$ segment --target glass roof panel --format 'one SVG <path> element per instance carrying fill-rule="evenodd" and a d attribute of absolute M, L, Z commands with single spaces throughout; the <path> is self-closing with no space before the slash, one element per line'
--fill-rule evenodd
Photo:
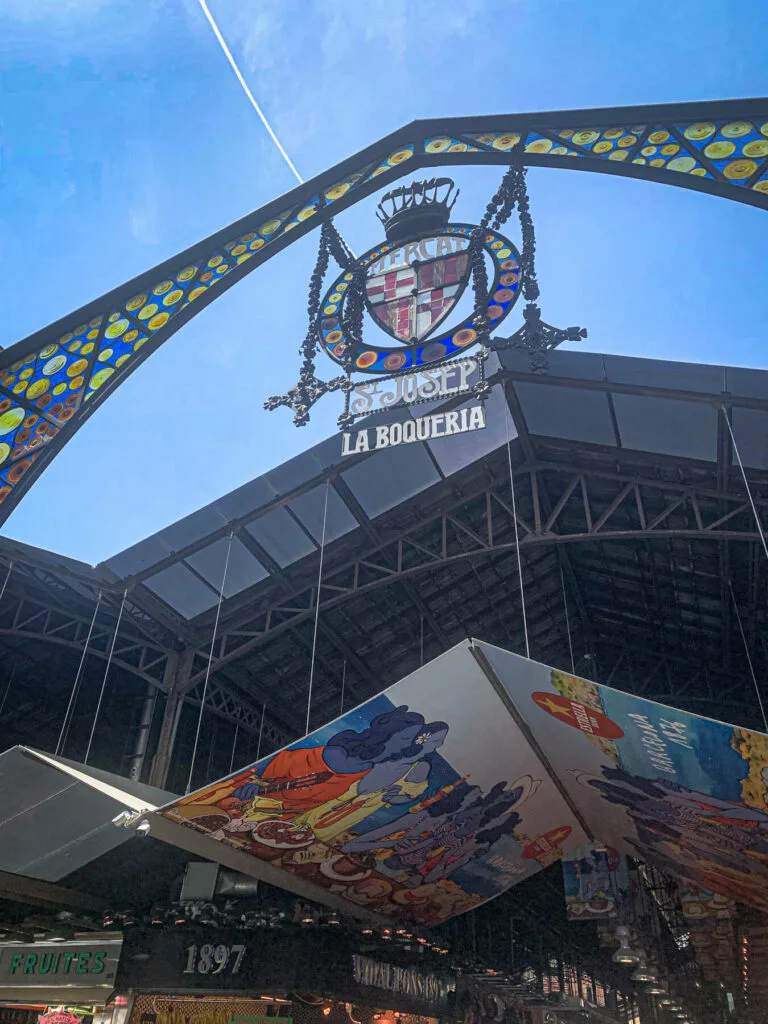
<path fill-rule="evenodd" d="M 288 505 L 319 544 L 323 535 L 323 522 L 325 506 L 326 486 L 322 484 L 310 491 L 291 500 Z M 329 543 L 360 525 L 332 486 L 328 491 L 328 503 L 326 520 L 325 541 Z"/>
<path fill-rule="evenodd" d="M 264 477 L 277 494 L 283 496 L 290 494 L 295 488 L 318 476 L 323 468 L 310 449 L 302 453 L 268 472 Z M 341 443 L 339 438 L 339 449 Z"/>
<path fill-rule="evenodd" d="M 764 469 L 768 469 L 768 413 L 757 410 L 741 408 L 733 408 L 732 427 L 741 459 L 745 466 Z"/>
<path fill-rule="evenodd" d="M 712 461 L 716 459 L 717 410 L 706 404 L 661 398 L 618 394 L 614 394 L 613 399 L 620 434 L 623 446 L 637 450 Z"/>
<path fill-rule="evenodd" d="M 543 436 L 568 438 L 590 443 L 616 446 L 607 394 L 597 391 L 589 391 L 536 383 L 516 382 L 515 387 L 530 433 Z"/>
<path fill-rule="evenodd" d="M 268 576 L 268 572 L 258 560 L 248 550 L 238 538 L 233 537 L 228 565 L 226 560 L 229 538 L 221 538 L 213 544 L 187 557 L 184 561 L 208 581 L 216 590 L 220 592 L 225 565 L 227 569 L 223 595 L 228 598 L 257 583 Z"/>
<path fill-rule="evenodd" d="M 727 375 L 727 385 L 726 390 L 735 395 L 746 397 L 764 399 L 768 398 L 768 372 L 763 370 L 728 367 L 726 371 Z"/>
<path fill-rule="evenodd" d="M 272 501 L 276 495 L 275 490 L 269 484 L 264 477 L 258 477 L 216 500 L 214 504 L 217 509 L 230 520 L 245 517 Z"/>
<path fill-rule="evenodd" d="M 285 508 L 275 508 L 246 526 L 247 531 L 282 568 L 315 551 L 316 547 Z"/>
<path fill-rule="evenodd" d="M 121 578 L 135 574 L 167 558 L 171 553 L 171 549 L 156 535 L 147 538 L 106 560 L 105 565 Z"/>
<path fill-rule="evenodd" d="M 438 482 L 441 478 L 423 443 L 410 443 L 377 451 L 374 458 L 363 460 L 343 473 L 342 477 L 368 516 L 373 518 Z"/>
<path fill-rule="evenodd" d="M 720 394 L 725 386 L 725 373 L 723 367 L 713 365 L 653 360 L 631 357 L 607 355 L 603 357 L 608 380 L 612 382 L 712 394 Z"/>
<path fill-rule="evenodd" d="M 605 371 L 602 354 L 563 349 L 551 352 L 549 357 L 550 375 L 558 377 L 569 377 L 578 379 L 605 380 Z M 498 352 L 502 365 L 507 369 L 531 374 L 531 357 L 523 351 L 511 349 Z"/>
<path fill-rule="evenodd" d="M 486 427 L 484 429 L 436 439 L 427 443 L 443 474 L 447 476 L 480 459 L 506 442 L 508 425 L 512 440 L 518 435 L 510 414 L 505 415 L 505 400 L 501 389 L 497 384 L 492 390 L 485 404 Z M 475 403 L 471 401 L 463 404 L 460 408 L 467 407 Z"/>
<path fill-rule="evenodd" d="M 200 509 L 160 531 L 156 536 L 165 543 L 175 552 L 206 537 L 227 525 L 227 520 L 221 511 L 211 504 Z"/>
<path fill-rule="evenodd" d="M 181 563 L 176 563 L 144 581 L 144 585 L 185 618 L 192 618 L 214 606 L 218 600 L 216 592 L 208 586 Z"/>

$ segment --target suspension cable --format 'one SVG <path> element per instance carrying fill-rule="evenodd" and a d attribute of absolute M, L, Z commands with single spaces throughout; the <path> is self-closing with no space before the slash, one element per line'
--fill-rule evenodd
<path fill-rule="evenodd" d="M 743 643 L 755 691 L 762 716 L 765 732 L 768 733 L 768 722 L 761 694 L 749 649 L 739 609 L 730 579 L 729 579 L 729 587 Z"/>
<path fill-rule="evenodd" d="M 504 398 L 507 433 L 507 451 L 512 504 L 512 509 L 517 557 L 523 628 L 525 641 L 526 657 L 530 659 L 530 648 L 527 621 L 522 565 L 516 509 L 516 503 L 511 451 L 511 429 L 509 409 L 509 404 L 505 393 Z"/>
<path fill-rule="evenodd" d="M 189 772 L 185 794 L 190 792 L 197 753 L 211 669 L 225 587 L 231 551 L 235 531 L 231 531 L 229 537 L 215 619 L 204 683 Z"/>
<path fill-rule="evenodd" d="M 108 676 L 118 635 L 123 612 L 128 592 L 126 587 L 123 594 L 113 635 L 97 704 L 87 747 L 83 763 L 87 765 L 93 741 L 102 703 Z"/>
<path fill-rule="evenodd" d="M 64 746 L 66 742 L 74 711 L 74 707 L 79 691 L 82 674 L 89 646 L 102 598 L 102 593 L 98 592 L 96 604 L 71 692 L 55 751 L 55 755 L 63 754 Z"/>
<path fill-rule="evenodd" d="M 306 736 L 310 730 L 310 719 L 314 672 L 317 641 L 318 633 L 324 551 L 326 532 L 328 501 L 330 486 L 330 477 L 326 482 L 326 489 L 323 518 L 317 587 L 316 591 L 314 625 L 308 693 L 306 723 Z"/>
<path fill-rule="evenodd" d="M 4 581 L 0 590 L 0 602 L 3 597 L 13 569 L 13 561 L 10 561 L 8 567 L 6 575 Z"/>
<path fill-rule="evenodd" d="M 562 564 L 560 564 L 560 571 L 564 605 L 570 656 L 572 673 L 575 676 L 575 662 L 574 658 L 572 640 L 569 617 L 568 603 Z"/>
<path fill-rule="evenodd" d="M 262 704 L 262 710 L 261 719 L 259 733 L 257 746 L 256 759 L 257 763 L 260 758 L 260 753 L 262 744 L 262 740 L 264 724 L 266 705 Z"/>
<path fill-rule="evenodd" d="M 766 558 L 768 558 L 768 545 L 757 510 L 750 485 L 748 480 L 727 412 L 725 405 L 721 406 L 723 414 L 730 436 L 732 444 L 740 469 L 749 500 L 755 520 Z"/>

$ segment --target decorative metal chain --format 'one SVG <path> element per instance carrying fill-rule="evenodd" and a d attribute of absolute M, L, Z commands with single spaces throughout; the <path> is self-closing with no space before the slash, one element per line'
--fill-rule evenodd
<path fill-rule="evenodd" d="M 345 407 L 338 419 L 339 428 L 343 430 L 351 426 L 354 420 L 349 407 L 352 388 L 352 357 L 355 347 L 362 344 L 363 322 L 365 303 L 366 269 L 362 263 L 356 261 L 352 266 L 352 278 L 347 288 L 342 321 L 346 347 L 342 355 L 346 375 L 345 392 Z"/>
<path fill-rule="evenodd" d="M 535 261 L 536 242 L 526 183 L 526 170 L 520 164 L 512 163 L 506 172 L 498 190 L 487 207 L 481 224 L 485 229 L 489 226 L 498 231 L 517 207 L 521 232 L 521 286 L 526 305 L 523 311 L 524 324 L 511 338 L 491 340 L 485 333 L 484 342 L 492 350 L 515 348 L 529 354 L 532 372 L 542 373 L 548 370 L 549 353 L 565 341 L 577 341 L 586 337 L 586 330 L 578 327 L 560 329 L 544 323 L 536 300 L 541 296 L 536 274 Z M 475 284 L 475 321 L 482 323 L 477 314 L 481 297 Z M 482 278 L 478 273 L 476 280 L 482 284 Z M 487 284 L 485 300 L 487 305 Z"/>
<path fill-rule="evenodd" d="M 281 406 L 288 406 L 294 410 L 294 423 L 299 427 L 309 422 L 309 410 L 319 397 L 328 392 L 346 388 L 349 375 L 326 382 L 319 381 L 315 374 L 315 357 L 317 349 L 317 327 L 323 283 L 332 254 L 343 270 L 355 259 L 331 222 L 324 222 L 321 228 L 317 259 L 310 281 L 307 307 L 308 319 L 308 328 L 299 352 L 303 356 L 298 382 L 284 395 L 270 397 L 264 404 L 265 409 L 273 410 Z"/>
<path fill-rule="evenodd" d="M 474 311 L 472 320 L 473 326 L 479 336 L 481 344 L 485 344 L 490 331 L 490 321 L 487 314 L 489 291 L 487 269 L 485 261 L 484 238 L 486 231 L 486 227 L 476 227 L 471 233 L 468 251 L 474 296 Z"/>
<path fill-rule="evenodd" d="M 535 234 L 530 209 L 524 170 L 519 168 L 520 179 L 516 200 L 522 240 L 521 258 L 522 262 L 522 284 L 523 294 L 527 301 L 533 302 L 541 295 L 536 275 L 535 264 L 535 253 L 536 247 Z"/>
<path fill-rule="evenodd" d="M 331 221 L 323 226 L 328 228 L 328 234 L 331 254 L 339 266 L 343 269 L 348 270 L 356 260 L 354 256 L 344 240 Z"/>

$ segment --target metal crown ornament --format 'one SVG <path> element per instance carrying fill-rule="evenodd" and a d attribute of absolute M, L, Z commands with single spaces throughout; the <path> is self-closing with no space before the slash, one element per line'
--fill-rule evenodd
<path fill-rule="evenodd" d="M 451 178 L 441 177 L 399 186 L 382 195 L 376 213 L 385 230 L 385 240 L 355 258 L 329 220 L 323 224 L 316 267 L 311 279 L 308 308 L 309 328 L 301 349 L 303 358 L 299 380 L 285 395 L 269 398 L 265 408 L 291 407 L 296 425 L 308 423 L 311 406 L 327 392 L 342 391 L 346 405 L 338 424 L 347 431 L 358 418 L 399 405 L 430 401 L 456 394 L 483 400 L 491 389 L 485 378 L 485 360 L 489 351 L 515 347 L 530 354 L 533 371 L 546 372 L 549 352 L 566 340 L 579 340 L 587 335 L 582 328 L 557 329 L 544 323 L 535 300 L 540 295 L 534 267 L 535 243 L 523 168 L 511 165 L 479 224 L 450 222 L 459 192 Z M 491 338 L 491 334 L 509 314 L 522 294 L 526 300 L 522 326 L 508 339 Z M 327 382 L 316 378 L 315 357 L 322 350 L 342 372 Z M 521 251 L 499 230 L 517 208 L 522 242 Z M 470 282 L 473 292 L 472 311 L 456 319 L 457 306 Z M 323 295 L 322 290 L 331 255 L 341 269 Z M 379 329 L 377 338 L 362 337 L 365 312 Z"/>

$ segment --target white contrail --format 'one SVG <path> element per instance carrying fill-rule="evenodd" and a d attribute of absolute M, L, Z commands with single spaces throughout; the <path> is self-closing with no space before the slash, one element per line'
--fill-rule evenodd
<path fill-rule="evenodd" d="M 282 156 L 299 183 L 303 185 L 304 181 L 270 125 L 264 113 L 254 97 L 222 35 L 211 13 L 205 0 L 198 0 L 200 6 L 214 33 L 226 57 L 246 95 L 268 133 Z"/>

